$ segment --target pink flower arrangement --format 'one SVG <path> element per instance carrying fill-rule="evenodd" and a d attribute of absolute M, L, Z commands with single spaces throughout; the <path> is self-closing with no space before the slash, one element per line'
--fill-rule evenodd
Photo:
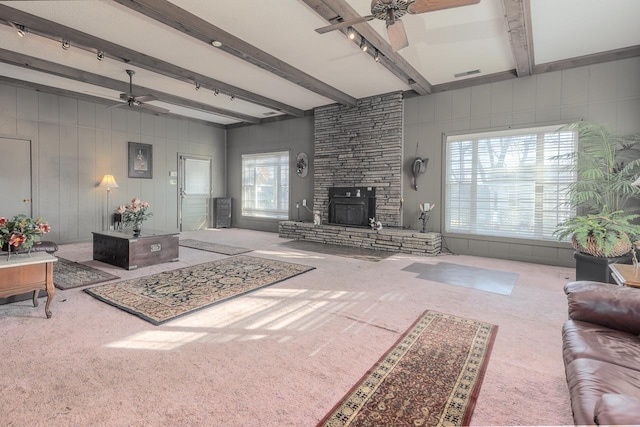
<path fill-rule="evenodd" d="M 16 248 L 21 247 L 24 249 L 28 249 L 32 247 L 36 238 L 51 231 L 51 228 L 41 217 L 34 219 L 23 214 L 19 214 L 8 220 L 4 217 L 0 217 L 0 247 L 7 245 Z"/>
<path fill-rule="evenodd" d="M 139 224 L 153 215 L 151 212 L 148 212 L 149 207 L 149 203 L 138 198 L 133 198 L 128 206 L 120 205 L 116 210 L 116 212 L 122 215 L 122 222 L 127 226 L 132 225 Z"/>

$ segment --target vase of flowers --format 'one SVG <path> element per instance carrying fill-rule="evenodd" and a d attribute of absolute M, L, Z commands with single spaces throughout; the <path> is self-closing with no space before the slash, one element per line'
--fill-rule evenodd
<path fill-rule="evenodd" d="M 141 200 L 138 198 L 134 198 L 129 205 L 120 205 L 116 210 L 117 213 L 121 214 L 123 223 L 125 227 L 132 227 L 135 236 L 140 234 L 142 227 L 142 222 L 152 216 L 153 214 L 148 211 L 149 207 L 149 203 Z"/>
<path fill-rule="evenodd" d="M 39 217 L 35 219 L 23 214 L 19 214 L 8 220 L 4 217 L 0 217 L 0 246 L 3 250 L 8 252 L 8 261 L 13 253 L 20 251 L 30 251 L 34 243 L 41 235 L 49 232 L 51 228 L 46 221 Z"/>

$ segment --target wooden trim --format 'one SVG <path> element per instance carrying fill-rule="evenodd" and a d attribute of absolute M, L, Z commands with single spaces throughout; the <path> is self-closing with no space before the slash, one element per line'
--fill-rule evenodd
<path fill-rule="evenodd" d="M 511 71 L 500 72 L 462 80 L 440 84 L 433 86 L 433 93 L 458 89 L 485 84 L 497 82 L 510 79 L 517 78 L 516 70 L 509 70 Z"/>
<path fill-rule="evenodd" d="M 177 6 L 165 0 L 115 0 L 120 4 L 203 42 L 209 45 L 214 40 L 222 41 L 222 46 L 217 48 L 227 53 L 252 64 L 311 91 L 345 105 L 352 106 L 356 104 L 356 99 L 345 93 L 327 84 L 244 41 Z"/>
<path fill-rule="evenodd" d="M 640 56 L 640 45 L 636 45 L 630 47 L 593 54 L 552 62 L 540 64 L 533 67 L 533 74 L 539 74 L 547 72 L 563 70 L 600 63 Z"/>
<path fill-rule="evenodd" d="M 0 83 L 4 83 L 13 86 L 29 90 L 33 90 L 37 92 L 47 93 L 59 96 L 74 98 L 83 101 L 110 106 L 114 104 L 107 99 L 95 96 L 39 84 L 15 79 L 10 77 L 0 76 Z M 172 113 L 161 113 L 144 110 L 136 110 L 141 113 L 174 118 L 189 121 L 212 127 L 223 129 L 227 129 L 227 126 L 217 123 L 195 118 L 187 117 Z"/>

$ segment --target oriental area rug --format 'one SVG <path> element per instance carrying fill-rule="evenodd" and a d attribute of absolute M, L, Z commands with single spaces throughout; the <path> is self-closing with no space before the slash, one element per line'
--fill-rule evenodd
<path fill-rule="evenodd" d="M 185 247 L 211 252 L 218 253 L 226 255 L 236 255 L 252 251 L 251 249 L 244 248 L 221 244 L 218 243 L 206 242 L 193 239 L 185 239 L 179 241 L 179 245 Z"/>
<path fill-rule="evenodd" d="M 364 376 L 318 425 L 323 426 L 448 426 L 468 425 L 477 399 L 498 327 L 490 324 L 427 310 L 399 340 Z"/>
<path fill-rule="evenodd" d="M 53 280 L 55 287 L 63 290 L 68 289 L 95 284 L 116 279 L 120 277 L 102 271 L 89 266 L 58 257 L 58 261 L 53 264 Z"/>
<path fill-rule="evenodd" d="M 140 278 L 99 286 L 83 290 L 93 297 L 137 316 L 153 324 L 158 325 L 209 306 L 282 281 L 316 268 L 303 265 L 262 258 L 241 255 Z"/>

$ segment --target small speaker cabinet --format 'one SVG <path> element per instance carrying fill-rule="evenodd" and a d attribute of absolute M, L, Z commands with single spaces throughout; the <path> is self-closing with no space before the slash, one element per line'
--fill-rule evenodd
<path fill-rule="evenodd" d="M 225 198 L 214 198 L 214 228 L 231 228 L 231 198 L 223 197 Z"/>

